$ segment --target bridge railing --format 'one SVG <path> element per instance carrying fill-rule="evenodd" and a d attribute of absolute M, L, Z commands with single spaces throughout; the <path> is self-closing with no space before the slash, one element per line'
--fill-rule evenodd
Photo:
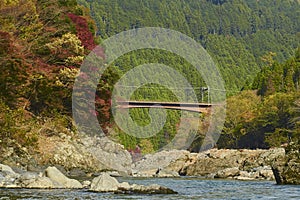
<path fill-rule="evenodd" d="M 144 86 L 140 87 L 134 86 L 117 86 L 117 91 L 118 93 L 116 94 L 117 98 L 127 97 L 132 91 L 134 91 L 132 95 L 130 97 L 131 100 L 140 101 L 138 100 L 145 101 L 160 101 L 177 102 L 179 101 L 178 96 L 180 99 L 180 101 L 187 102 L 194 102 L 193 95 L 193 93 L 196 97 L 198 102 L 201 103 L 211 103 L 211 88 L 207 87 L 191 88 L 172 88 L 158 87 Z"/>

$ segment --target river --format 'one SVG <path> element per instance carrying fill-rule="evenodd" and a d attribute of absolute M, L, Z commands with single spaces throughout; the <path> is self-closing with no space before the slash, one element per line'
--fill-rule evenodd
<path fill-rule="evenodd" d="M 156 183 L 165 186 L 169 187 L 177 191 L 180 194 L 172 195 L 124 195 L 108 193 L 93 193 L 82 190 L 37 190 L 15 189 L 0 189 L 0 200 L 9 199 L 9 200 L 24 199 L 70 199 L 114 199 L 135 200 L 139 199 L 148 200 L 169 200 L 192 199 L 198 200 L 205 199 L 223 200 L 234 199 L 238 200 L 247 199 L 277 199 L 284 200 L 291 199 L 300 200 L 300 186 L 282 185 L 276 185 L 275 182 L 267 181 L 247 181 L 225 180 L 205 180 L 197 178 L 184 178 L 168 178 L 162 179 L 155 178 L 151 179 L 123 178 L 119 178 L 119 181 L 126 181 L 130 183 L 134 183 L 147 185 Z"/>

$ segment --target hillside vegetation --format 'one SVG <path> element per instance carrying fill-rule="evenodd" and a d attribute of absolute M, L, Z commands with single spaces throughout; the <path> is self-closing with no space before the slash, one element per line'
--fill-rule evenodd
<path fill-rule="evenodd" d="M 295 110 L 298 93 L 299 65 L 296 50 L 299 45 L 299 7 L 299 2 L 295 1 L 267 0 L 263 1 L 251 0 L 247 1 L 237 0 L 206 0 L 192 1 L 169 0 L 159 1 L 155 0 L 145 1 L 130 0 L 126 1 L 118 0 L 105 0 L 101 1 L 81 0 L 79 2 L 89 8 L 92 16 L 96 23 L 98 29 L 97 33 L 103 40 L 125 30 L 146 27 L 162 27 L 179 31 L 191 37 L 200 43 L 211 55 L 222 73 L 226 86 L 228 99 L 227 112 L 227 117 L 224 130 L 218 145 L 219 147 L 242 148 L 266 148 L 272 146 L 277 146 L 287 142 L 293 138 L 297 138 L 296 123 L 292 122 L 298 114 Z M 181 73 L 191 84 L 195 90 L 206 85 L 201 76 L 192 66 L 183 59 L 170 53 L 159 50 L 140 50 L 125 55 L 115 61 L 114 65 L 119 71 L 120 77 L 134 67 L 147 63 L 161 63 L 172 67 Z M 156 136 L 145 141 L 130 136 L 117 129 L 119 141 L 129 148 L 135 148 L 136 144 L 154 150 L 163 146 L 171 140 L 178 131 L 174 125 L 179 123 L 180 112 L 176 111 L 168 111 L 167 125 Z M 179 101 L 170 91 L 163 90 L 158 87 L 152 88 L 148 85 L 137 90 L 131 98 L 135 100 Z M 144 126 L 150 123 L 147 109 L 133 109 L 130 114 L 140 125 Z M 198 136 L 190 149 L 198 150 L 208 124 L 203 116 L 198 133 Z M 275 108 L 270 115 L 270 106 Z M 171 79 L 171 75 L 166 75 L 166 79 Z M 197 92 L 197 97 L 201 100 L 201 95 Z M 253 90 L 240 92 L 242 90 Z"/>
<path fill-rule="evenodd" d="M 290 0 L 267 0 L 261 1 L 251 0 L 247 1 L 237 0 L 204 0 L 194 1 L 166 0 L 162 1 L 112 0 L 91 1 L 85 0 L 3 0 L 0 5 L 0 150 L 0 160 L 18 158 L 22 163 L 24 153 L 35 155 L 42 162 L 47 162 L 47 158 L 39 156 L 46 145 L 44 139 L 63 133 L 77 138 L 72 116 L 72 103 L 71 99 L 74 80 L 85 57 L 99 44 L 107 38 L 125 30 L 150 26 L 155 26 L 173 29 L 186 34 L 202 44 L 216 62 L 224 78 L 228 97 L 227 116 L 223 133 L 217 146 L 227 148 L 268 148 L 299 139 L 299 78 L 300 74 L 299 57 L 299 2 Z M 187 79 L 195 89 L 207 85 L 189 62 L 178 56 L 165 51 L 144 49 L 126 54 L 115 61 L 104 74 L 99 82 L 95 102 L 97 111 L 91 111 L 96 116 L 105 134 L 132 150 L 139 146 L 143 153 L 153 152 L 168 144 L 177 133 L 181 112 L 174 110 L 168 110 L 166 124 L 158 134 L 150 138 L 140 139 L 126 134 L 115 125 L 111 113 L 111 94 L 115 83 L 129 70 L 139 65 L 147 63 L 160 63 L 173 67 Z M 179 101 L 170 91 L 155 85 L 146 85 L 135 92 L 131 99 L 140 100 Z M 208 126 L 207 115 L 200 115 L 201 124 L 197 133 L 197 137 L 189 150 L 198 150 Z M 149 109 L 131 109 L 130 114 L 137 123 L 144 126 L 150 123 Z M 191 119 L 195 115 L 190 113 L 185 119 L 191 123 L 195 123 Z M 7 157 L 12 148 L 14 153 Z M 166 80 L 173 77 L 166 74 Z M 202 96 L 197 92 L 198 98 Z"/>
<path fill-rule="evenodd" d="M 297 1 L 283 0 L 266 0 L 262 1 L 252 0 L 247 1 L 239 0 L 201 0 L 197 1 L 193 0 L 184 1 L 178 0 L 165 0 L 161 1 L 153 0 L 148 1 L 130 0 L 125 1 L 121 0 L 104 0 L 100 1 L 86 0 L 79 0 L 82 4 L 89 8 L 98 28 L 97 33 L 104 39 L 126 30 L 144 27 L 159 27 L 168 28 L 179 31 L 191 37 L 202 44 L 214 59 L 218 65 L 221 71 L 227 87 L 228 93 L 232 94 L 241 89 L 244 85 L 249 83 L 253 80 L 253 76 L 259 71 L 263 64 L 260 58 L 271 51 L 276 53 L 275 60 L 281 62 L 292 56 L 299 43 L 299 23 L 300 19 L 299 10 L 300 6 Z M 167 60 L 164 54 L 160 56 L 156 54 L 153 56 L 158 60 Z M 135 65 L 135 62 L 117 63 L 121 66 Z M 186 68 L 185 64 L 182 68 Z"/>

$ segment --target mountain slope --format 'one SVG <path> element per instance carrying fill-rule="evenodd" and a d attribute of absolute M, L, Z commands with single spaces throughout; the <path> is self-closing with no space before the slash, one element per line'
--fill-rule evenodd
<path fill-rule="evenodd" d="M 254 0 L 245 1 L 239 0 L 201 0 L 197 1 L 191 0 L 186 1 L 176 0 L 166 0 L 162 1 L 152 0 L 147 1 L 131 0 L 126 1 L 118 0 L 104 0 L 100 1 L 86 0 L 80 0 L 81 3 L 90 8 L 92 16 L 95 20 L 98 28 L 98 34 L 104 39 L 122 31 L 134 28 L 157 26 L 176 30 L 188 35 L 203 45 L 217 62 L 225 80 L 228 91 L 236 91 L 243 87 L 244 83 L 249 83 L 262 66 L 261 57 L 271 51 L 277 53 L 276 60 L 282 61 L 292 56 L 299 43 L 299 33 L 300 29 L 299 24 L 300 19 L 299 14 L 300 6 L 297 1 L 289 0 L 284 1 L 278 0 L 275 1 L 271 0 L 260 1 Z"/>

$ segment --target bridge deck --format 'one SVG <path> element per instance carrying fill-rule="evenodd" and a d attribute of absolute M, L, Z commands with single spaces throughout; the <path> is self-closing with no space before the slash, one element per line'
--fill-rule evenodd
<path fill-rule="evenodd" d="M 195 112 L 204 113 L 208 113 L 212 104 L 204 103 L 197 103 L 177 102 L 159 102 L 141 101 L 117 101 L 117 108 L 125 108 L 123 109 L 130 108 L 161 108 L 172 109 L 185 110 Z"/>

